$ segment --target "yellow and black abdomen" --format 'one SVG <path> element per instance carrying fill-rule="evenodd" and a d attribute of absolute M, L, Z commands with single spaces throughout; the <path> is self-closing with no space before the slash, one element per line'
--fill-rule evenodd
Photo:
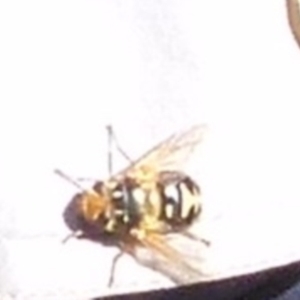
<path fill-rule="evenodd" d="M 189 225 L 198 217 L 201 212 L 201 204 L 200 200 L 201 194 L 200 187 L 188 176 L 184 174 L 180 173 L 172 172 L 164 172 L 161 177 L 165 178 L 160 185 L 161 203 L 161 210 L 160 219 L 168 224 L 173 227 L 184 227 Z"/>

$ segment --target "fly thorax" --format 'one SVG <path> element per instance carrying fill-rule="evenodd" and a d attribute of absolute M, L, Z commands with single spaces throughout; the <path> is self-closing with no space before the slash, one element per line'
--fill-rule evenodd
<path fill-rule="evenodd" d="M 112 227 L 117 231 L 125 228 L 130 228 L 138 224 L 140 220 L 142 212 L 143 203 L 145 202 L 145 194 L 141 188 L 131 180 L 125 180 L 121 182 L 118 182 L 110 191 L 111 209 L 108 210 L 106 214 L 107 224 Z"/>

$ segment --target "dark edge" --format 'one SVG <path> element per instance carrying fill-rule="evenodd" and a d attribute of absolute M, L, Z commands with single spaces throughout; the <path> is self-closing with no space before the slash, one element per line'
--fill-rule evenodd
<path fill-rule="evenodd" d="M 300 2 L 297 0 L 286 0 L 287 14 L 288 19 L 290 28 L 299 47 L 300 47 Z"/>
<path fill-rule="evenodd" d="M 175 288 L 167 289 L 154 290 L 146 292 L 134 293 L 119 295 L 93 298 L 89 300 L 126 300 L 128 299 L 133 300 L 144 299 L 142 300 L 155 299 L 161 300 L 168 299 L 202 299 L 225 300 L 267 300 L 279 295 L 288 289 L 300 279 L 300 261 L 283 266 L 270 269 L 263 271 L 219 281 L 202 283 Z"/>

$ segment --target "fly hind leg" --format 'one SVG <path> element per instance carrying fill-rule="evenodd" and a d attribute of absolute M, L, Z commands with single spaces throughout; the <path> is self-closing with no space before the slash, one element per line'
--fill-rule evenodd
<path fill-rule="evenodd" d="M 122 256 L 127 253 L 133 256 L 134 256 L 135 250 L 134 252 L 135 247 L 136 246 L 129 242 L 125 243 L 125 242 L 120 245 L 120 252 L 114 256 L 111 267 L 109 279 L 108 283 L 108 287 L 111 288 L 115 280 L 115 277 L 117 264 Z"/>

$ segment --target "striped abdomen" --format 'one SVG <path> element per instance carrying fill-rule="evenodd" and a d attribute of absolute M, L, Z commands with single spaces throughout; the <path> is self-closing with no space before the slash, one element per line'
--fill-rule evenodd
<path fill-rule="evenodd" d="M 200 190 L 199 186 L 188 176 L 184 174 L 164 172 L 161 177 L 165 177 L 160 186 L 161 202 L 161 210 L 160 219 L 166 222 L 174 227 L 183 227 L 191 224 L 199 215 L 201 213 Z"/>

